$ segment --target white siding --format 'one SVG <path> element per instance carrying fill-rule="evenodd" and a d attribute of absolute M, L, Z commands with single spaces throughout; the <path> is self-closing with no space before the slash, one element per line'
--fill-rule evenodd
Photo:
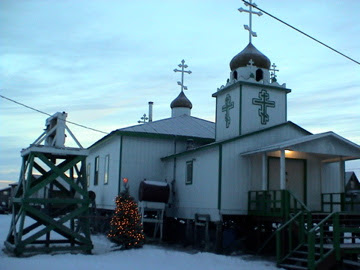
<path fill-rule="evenodd" d="M 86 165 L 90 164 L 90 185 L 88 189 L 94 191 L 96 194 L 96 203 L 98 208 L 103 208 L 114 209 L 114 199 L 117 194 L 118 190 L 119 169 L 120 155 L 120 136 L 113 136 L 106 141 L 91 149 L 88 158 L 87 156 Z M 95 159 L 98 155 L 99 159 L 99 174 L 98 185 L 94 186 L 94 172 Z M 104 184 L 105 170 L 105 159 L 106 155 L 109 155 L 109 177 L 108 184 Z"/>
<path fill-rule="evenodd" d="M 272 144 L 286 140 L 304 136 L 304 133 L 288 125 L 286 125 L 264 132 L 260 132 L 251 136 L 245 137 L 243 139 L 230 142 L 223 145 L 223 150 L 222 154 L 223 158 L 222 173 L 222 197 L 221 207 L 222 213 L 235 214 L 247 214 L 247 204 L 248 192 L 252 186 L 251 179 L 257 177 L 253 170 L 253 176 L 251 176 L 251 168 L 255 167 L 256 158 L 251 160 L 250 158 L 241 156 L 242 153 L 263 147 L 264 146 Z M 253 184 L 257 187 L 259 186 L 259 182 Z M 261 161 L 258 165 L 261 172 Z M 261 179 L 261 175 L 257 176 Z"/>
<path fill-rule="evenodd" d="M 324 163 L 323 166 L 322 190 L 323 193 L 335 193 L 340 192 L 343 188 L 344 183 L 345 182 L 340 179 L 340 164 L 339 162 L 336 162 L 332 163 Z"/>
<path fill-rule="evenodd" d="M 191 153 L 176 158 L 175 196 L 171 199 L 172 207 L 168 210 L 168 215 L 188 219 L 193 219 L 196 213 L 201 214 L 210 214 L 212 221 L 218 221 L 220 217 L 217 207 L 218 199 L 218 173 L 219 159 L 218 146 Z M 185 184 L 186 174 L 186 161 L 193 161 L 193 180 L 192 184 L 188 185 Z M 173 160 L 168 160 L 165 162 L 167 174 L 172 175 L 173 171 Z"/>
<path fill-rule="evenodd" d="M 164 178 L 164 165 L 161 161 L 162 157 L 174 154 L 174 139 L 145 138 L 143 137 L 134 137 L 124 136 L 123 139 L 121 174 L 121 178 L 125 177 L 129 179 L 129 189 L 131 197 L 132 195 L 138 201 L 138 189 L 141 181 L 145 179 L 150 180 L 159 181 L 172 180 Z"/>

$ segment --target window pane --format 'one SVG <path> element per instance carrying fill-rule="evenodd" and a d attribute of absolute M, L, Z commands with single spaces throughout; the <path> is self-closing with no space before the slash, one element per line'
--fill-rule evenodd
<path fill-rule="evenodd" d="M 193 161 L 187 161 L 186 164 L 186 184 L 192 184 L 193 178 Z"/>
<path fill-rule="evenodd" d="M 94 170 L 95 168 L 94 173 L 94 185 L 98 185 L 99 169 L 99 157 L 96 157 L 95 160 L 95 164 L 94 168 L 95 166 Z"/>
<path fill-rule="evenodd" d="M 104 172 L 105 170 L 104 177 L 104 184 L 108 184 L 109 176 L 109 155 L 106 155 L 105 160 L 105 168 Z"/>

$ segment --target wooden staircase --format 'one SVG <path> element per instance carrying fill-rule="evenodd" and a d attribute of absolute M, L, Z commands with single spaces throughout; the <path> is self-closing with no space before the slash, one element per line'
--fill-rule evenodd
<path fill-rule="evenodd" d="M 360 269 L 360 212 L 355 211 L 360 204 L 352 200 L 348 200 L 343 193 L 330 193 L 322 194 L 321 200 L 322 208 L 322 212 L 318 213 L 313 212 L 299 200 L 289 190 L 269 190 L 267 191 L 250 191 L 248 198 L 248 213 L 253 216 L 262 218 L 269 217 L 274 220 L 283 219 L 282 224 L 264 243 L 259 249 L 257 253 L 270 243 L 274 236 L 276 236 L 276 254 L 278 266 L 287 269 L 311 269 L 309 270 L 322 269 L 326 270 L 346 266 L 342 269 Z"/>
<path fill-rule="evenodd" d="M 279 267 L 287 269 L 311 269 L 309 263 L 309 247 L 307 244 L 303 244 L 296 250 L 295 250 L 278 265 Z M 318 265 L 316 269 L 331 269 L 331 266 L 336 264 L 335 253 L 332 248 L 324 247 L 324 252 L 330 254 L 326 259 L 321 261 L 321 265 Z M 316 261 L 321 260 L 321 252 L 320 247 L 315 247 L 314 257 Z"/>
<path fill-rule="evenodd" d="M 277 236 L 277 242 L 284 245 L 278 244 L 277 250 L 278 266 L 287 269 L 331 269 L 341 265 L 343 260 L 346 264 L 353 265 L 360 265 L 356 255 L 360 253 L 360 214 L 355 214 L 335 212 L 324 216 L 324 213 L 308 213 L 301 211 L 278 229 Z M 355 259 L 355 260 L 345 259 L 348 257 Z M 281 242 L 287 238 L 288 242 Z M 283 237 L 285 232 L 287 237 Z"/>

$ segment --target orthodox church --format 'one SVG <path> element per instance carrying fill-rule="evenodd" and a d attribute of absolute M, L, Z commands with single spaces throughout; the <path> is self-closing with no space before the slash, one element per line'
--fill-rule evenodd
<path fill-rule="evenodd" d="M 250 19 L 249 35 L 250 43 L 230 61 L 230 76 L 226 79 L 226 84 L 217 89 L 211 96 L 216 99 L 216 114 L 214 123 L 191 115 L 192 104 L 185 94 L 184 73 L 190 73 L 184 59 L 179 66 L 182 77 L 180 94 L 170 103 L 172 117 L 155 121 L 150 118 L 148 122 L 133 126 L 115 130 L 89 147 L 89 154 L 87 158 L 87 173 L 88 189 L 95 192 L 97 208 L 114 210 L 114 198 L 121 192 L 123 179 L 127 180 L 131 195 L 138 199 L 139 185 L 144 179 L 161 183 L 168 183 L 171 189 L 170 198 L 166 207 L 166 216 L 192 220 L 198 215 L 207 215 L 212 222 L 219 222 L 227 216 L 247 216 L 259 206 L 257 199 L 264 196 L 275 203 L 279 201 L 276 196 L 286 190 L 294 199 L 292 206 L 297 203 L 306 207 L 311 211 L 323 211 L 326 206 L 324 194 L 344 193 L 345 161 L 349 160 L 360 159 L 360 146 L 332 132 L 313 134 L 287 119 L 287 97 L 292 91 L 277 81 L 275 65 L 252 44 L 251 37 L 255 34 L 251 29 Z M 255 13 L 249 9 L 250 16 Z"/>

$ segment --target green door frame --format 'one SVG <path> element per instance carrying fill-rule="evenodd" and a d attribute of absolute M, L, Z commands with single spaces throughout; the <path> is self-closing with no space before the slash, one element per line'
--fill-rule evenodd
<path fill-rule="evenodd" d="M 295 160 L 302 161 L 304 166 L 304 174 L 303 185 L 303 189 L 304 195 L 303 193 L 304 202 L 303 202 L 307 207 L 307 161 L 306 159 L 294 158 L 285 158 L 285 163 L 286 165 L 286 160 Z M 267 190 L 269 190 L 270 176 L 269 178 L 270 172 L 270 160 L 273 159 L 277 160 L 276 159 L 280 160 L 280 158 L 278 157 L 267 156 Z"/>

